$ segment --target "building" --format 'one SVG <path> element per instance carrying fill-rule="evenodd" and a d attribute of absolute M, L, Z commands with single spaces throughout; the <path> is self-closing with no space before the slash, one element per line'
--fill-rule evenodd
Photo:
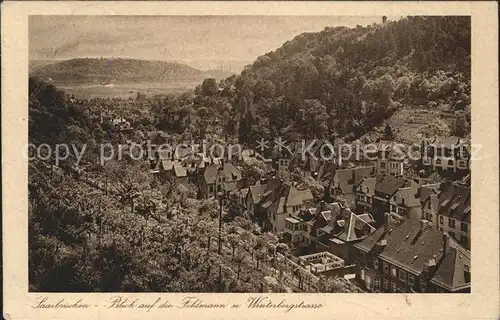
<path fill-rule="evenodd" d="M 256 181 L 258 182 L 254 185 L 249 187 L 245 202 L 246 202 L 247 208 L 247 212 L 249 216 L 253 221 L 257 221 L 256 212 L 256 208 L 259 203 L 260 203 L 262 196 L 267 189 L 267 185 L 264 180 L 262 184 L 261 181 Z"/>
<path fill-rule="evenodd" d="M 199 188 L 201 196 L 206 198 L 217 197 L 218 192 L 229 193 L 238 189 L 241 187 L 242 179 L 241 171 L 231 163 L 226 163 L 222 162 L 221 164 L 217 164 L 213 163 L 206 166 L 201 172 Z"/>
<path fill-rule="evenodd" d="M 426 219 L 433 221 L 433 226 L 437 229 L 448 234 L 466 248 L 470 250 L 471 240 L 471 193 L 470 186 L 464 185 L 458 182 L 448 182 L 442 184 L 439 195 L 432 195 L 425 204 L 433 210 L 426 210 L 427 214 Z"/>
<path fill-rule="evenodd" d="M 405 221 L 395 228 L 390 227 L 388 215 L 387 216 L 386 223 L 370 235 L 354 245 L 357 254 L 356 259 L 358 265 L 356 273 L 356 279 L 366 290 L 378 292 L 401 292 L 405 293 L 414 292 L 470 292 L 470 274 L 471 264 L 470 253 L 447 235 L 430 227 L 426 221 L 417 222 L 410 220 Z"/>
<path fill-rule="evenodd" d="M 315 218 L 317 210 L 316 208 L 308 208 L 306 209 L 301 209 L 299 213 L 290 216 L 285 218 L 284 240 L 289 246 L 292 250 L 298 248 L 303 248 L 308 247 L 311 243 L 311 239 L 309 235 L 311 228 L 310 222 Z"/>
<path fill-rule="evenodd" d="M 293 153 L 286 147 L 276 147 L 273 151 L 273 157 L 276 161 L 276 168 L 277 172 L 280 177 L 286 177 L 289 173 L 289 169 L 294 157 L 293 158 Z"/>
<path fill-rule="evenodd" d="M 376 150 L 365 150 L 367 158 L 371 160 L 375 168 L 377 175 L 382 174 L 387 174 L 397 176 L 403 176 L 404 172 L 404 167 L 405 155 L 401 145 L 394 144 L 392 141 L 379 141 L 376 146 Z"/>
<path fill-rule="evenodd" d="M 367 213 L 359 215 L 356 214 L 346 207 L 335 218 L 331 219 L 327 225 L 318 229 L 317 243 L 319 251 L 327 251 L 342 258 L 348 263 L 352 263 L 355 258 L 355 251 L 353 251 L 353 245 L 375 231 L 373 217 Z"/>
<path fill-rule="evenodd" d="M 346 272 L 346 266 L 344 260 L 328 252 L 322 252 L 300 256 L 298 258 L 299 265 L 305 268 L 309 272 L 316 276 L 343 276 Z"/>
<path fill-rule="evenodd" d="M 313 197 L 309 188 L 301 186 L 295 183 L 285 182 L 280 179 L 274 178 L 264 184 L 259 184 L 250 187 L 247 197 L 247 201 L 249 209 L 249 215 L 253 216 L 254 218 L 264 230 L 269 230 L 275 232 L 280 232 L 285 230 L 285 218 L 293 215 L 306 208 L 307 204 L 313 201 Z"/>
<path fill-rule="evenodd" d="M 470 168 L 470 148 L 463 138 L 452 136 L 450 137 L 436 137 L 422 142 L 422 165 L 427 168 L 440 172 L 451 172 L 453 173 L 461 171 L 468 171 Z"/>
<path fill-rule="evenodd" d="M 375 167 L 371 166 L 361 167 L 345 169 L 339 169 L 335 170 L 329 175 L 324 175 L 323 179 L 323 183 L 324 187 L 328 187 L 331 189 L 329 191 L 331 195 L 342 195 L 346 198 L 346 202 L 348 206 L 354 208 L 356 197 L 356 186 L 365 178 L 373 176 L 375 173 Z M 330 179 L 331 181 L 326 180 Z"/>
<path fill-rule="evenodd" d="M 375 178 L 366 178 L 361 181 L 356 190 L 359 190 L 357 197 L 356 209 L 361 211 L 357 211 L 358 214 L 367 212 L 372 214 L 375 220 L 377 227 L 383 224 L 385 220 L 385 213 L 390 211 L 391 207 L 390 206 L 391 198 L 393 201 L 395 195 L 399 189 L 410 186 L 410 181 L 402 177 L 385 174 L 379 175 Z M 400 204 L 404 205 L 404 200 L 402 200 Z"/>

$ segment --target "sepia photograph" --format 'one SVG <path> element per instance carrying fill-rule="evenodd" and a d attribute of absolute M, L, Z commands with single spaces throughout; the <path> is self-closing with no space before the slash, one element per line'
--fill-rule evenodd
<path fill-rule="evenodd" d="M 29 75 L 28 90 L 28 252 L 29 292 L 368 293 L 471 293 L 471 164 L 475 146 L 471 142 L 471 16 L 290 16 L 233 16 L 31 15 L 28 20 Z"/>

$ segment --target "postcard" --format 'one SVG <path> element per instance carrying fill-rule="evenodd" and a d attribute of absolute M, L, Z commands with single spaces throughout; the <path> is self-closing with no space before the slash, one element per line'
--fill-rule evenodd
<path fill-rule="evenodd" d="M 499 315 L 498 100 L 498 5 L 493 2 L 166 2 L 6 2 L 2 4 L 2 118 L 4 319 L 150 318 L 263 319 L 314 317 L 318 319 L 497 319 Z"/>

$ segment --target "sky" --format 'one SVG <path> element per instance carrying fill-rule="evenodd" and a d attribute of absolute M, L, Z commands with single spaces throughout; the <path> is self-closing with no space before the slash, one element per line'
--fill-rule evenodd
<path fill-rule="evenodd" d="M 245 64 L 253 62 L 258 56 L 280 47 L 283 43 L 301 33 L 322 31 L 326 26 L 332 27 L 339 26 L 354 27 L 358 24 L 363 26 L 381 22 L 381 16 L 198 16 L 29 16 L 29 56 L 31 60 L 59 59 L 68 59 L 80 57 L 115 57 L 186 62 L 196 68 L 211 69 L 222 63 L 239 68 Z M 401 17 L 387 17 L 393 21 Z"/>

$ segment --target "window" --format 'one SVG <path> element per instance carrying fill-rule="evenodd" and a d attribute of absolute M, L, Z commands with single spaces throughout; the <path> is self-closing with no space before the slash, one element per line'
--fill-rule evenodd
<path fill-rule="evenodd" d="M 461 231 L 464 232 L 468 232 L 468 224 L 464 222 L 462 222 L 461 225 Z"/>
<path fill-rule="evenodd" d="M 411 286 L 415 285 L 415 279 L 413 275 L 409 274 L 408 275 L 408 284 Z"/>
<path fill-rule="evenodd" d="M 385 274 L 389 274 L 389 264 L 387 262 L 383 262 L 383 270 Z"/>
<path fill-rule="evenodd" d="M 376 290 L 380 290 L 380 277 L 379 279 L 378 277 L 374 279 L 374 289 Z"/>
<path fill-rule="evenodd" d="M 406 272 L 404 270 L 400 269 L 399 272 L 399 278 L 400 280 L 405 282 L 406 280 Z"/>
<path fill-rule="evenodd" d="M 391 273 L 392 277 L 397 278 L 397 272 L 396 267 L 392 266 L 391 267 Z"/>
<path fill-rule="evenodd" d="M 421 293 L 422 292 L 426 292 L 426 283 L 425 281 L 421 279 L 420 282 Z"/>
<path fill-rule="evenodd" d="M 377 271 L 379 267 L 379 262 L 377 258 L 374 258 L 374 262 L 373 260 L 374 264 L 374 267 Z"/>
<path fill-rule="evenodd" d="M 440 224 L 443 224 L 444 223 L 444 219 L 443 216 L 440 216 Z"/>
<path fill-rule="evenodd" d="M 451 218 L 449 218 L 448 223 L 449 227 L 451 228 L 455 228 L 455 219 Z"/>
<path fill-rule="evenodd" d="M 396 283 L 392 282 L 391 283 L 391 291 L 393 292 L 397 292 L 397 290 Z"/>
<path fill-rule="evenodd" d="M 460 242 L 464 247 L 468 247 L 469 246 L 468 243 L 468 237 L 463 235 L 462 234 L 460 238 Z"/>
<path fill-rule="evenodd" d="M 360 252 L 359 257 L 360 255 L 360 260 L 363 261 L 365 260 L 365 253 L 361 251 Z"/>
<path fill-rule="evenodd" d="M 213 193 L 214 189 L 214 188 L 211 184 L 209 187 L 209 193 Z"/>
<path fill-rule="evenodd" d="M 385 162 L 381 162 L 380 164 L 380 168 L 385 168 L 386 167 L 386 163 Z"/>
<path fill-rule="evenodd" d="M 389 286 L 389 281 L 387 279 L 383 279 L 383 286 L 385 290 L 388 290 Z"/>

